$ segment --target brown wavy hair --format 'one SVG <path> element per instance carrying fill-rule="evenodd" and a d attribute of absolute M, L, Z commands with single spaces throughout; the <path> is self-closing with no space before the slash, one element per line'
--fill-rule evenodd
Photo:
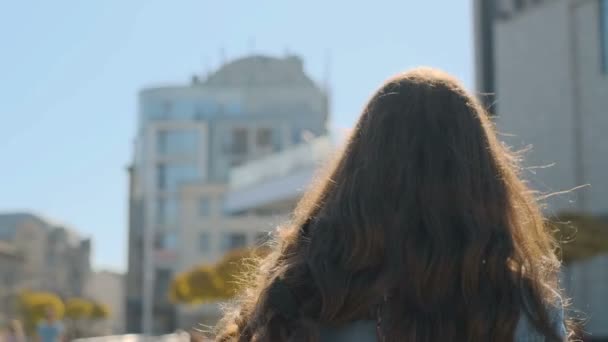
<path fill-rule="evenodd" d="M 318 341 L 320 327 L 336 327 L 354 321 L 382 317 L 381 332 L 386 341 L 512 341 L 520 315 L 526 315 L 537 329 L 550 340 L 560 340 L 548 317 L 547 305 L 558 305 L 557 275 L 560 265 L 555 254 L 555 243 L 545 224 L 534 195 L 518 177 L 516 158 L 498 141 L 492 122 L 477 100 L 450 76 L 437 70 L 421 68 L 395 76 L 385 83 L 368 102 L 344 149 L 298 204 L 290 223 L 279 229 L 275 249 L 254 269 L 250 284 L 217 327 L 217 341 Z M 293 295 L 297 304 L 293 314 L 285 314 L 285 299 L 275 298 L 277 281 Z"/>

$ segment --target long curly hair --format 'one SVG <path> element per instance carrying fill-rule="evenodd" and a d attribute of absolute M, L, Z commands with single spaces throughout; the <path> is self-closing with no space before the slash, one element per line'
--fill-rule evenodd
<path fill-rule="evenodd" d="M 381 333 L 385 341 L 513 341 L 518 320 L 523 314 L 550 340 L 560 340 L 549 321 L 546 307 L 559 301 L 557 280 L 560 264 L 555 254 L 555 242 L 544 221 L 534 195 L 518 177 L 517 159 L 498 140 L 492 122 L 477 100 L 449 75 L 433 69 L 419 68 L 390 78 L 370 99 L 343 150 L 300 201 L 290 222 L 279 229 L 273 251 L 254 268 L 249 285 L 217 326 L 217 341 L 318 341 L 321 327 L 338 327 L 352 321 L 382 318 Z M 297 305 L 286 314 L 289 299 L 275 298 L 282 292 L 291 294 Z M 282 291 L 276 291 L 278 282 Z"/>

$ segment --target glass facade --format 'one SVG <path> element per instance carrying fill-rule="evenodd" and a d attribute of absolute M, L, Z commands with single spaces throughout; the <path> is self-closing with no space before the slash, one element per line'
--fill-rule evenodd
<path fill-rule="evenodd" d="M 171 198 L 162 198 L 157 201 L 158 206 L 157 211 L 157 219 L 159 224 L 166 225 L 175 224 L 178 216 L 178 212 L 177 199 Z"/>
<path fill-rule="evenodd" d="M 207 232 L 201 232 L 199 235 L 199 250 L 201 254 L 205 254 L 209 252 L 210 252 L 211 247 L 210 238 L 210 234 Z"/>
<path fill-rule="evenodd" d="M 240 155 L 246 154 L 248 150 L 248 131 L 244 128 L 235 128 L 232 132 L 231 146 L 230 149 L 233 154 Z"/>
<path fill-rule="evenodd" d="M 271 235 L 270 232 L 257 232 L 255 236 L 255 241 L 256 245 L 262 245 L 266 243 L 271 239 Z"/>
<path fill-rule="evenodd" d="M 169 99 L 157 98 L 153 96 L 145 98 L 141 105 L 143 109 L 144 119 L 153 121 L 168 120 L 175 121 L 204 120 L 211 117 L 218 116 L 229 116 L 234 117 L 241 116 L 243 112 L 242 106 L 238 99 L 232 99 L 225 103 L 221 103 L 216 100 L 208 98 L 196 99 L 181 98 L 177 99 Z"/>
<path fill-rule="evenodd" d="M 199 200 L 199 215 L 203 217 L 207 217 L 210 216 L 211 212 L 211 201 L 208 197 L 204 197 Z"/>
<path fill-rule="evenodd" d="M 272 147 L 273 143 L 273 138 L 272 140 L 273 133 L 271 129 L 269 128 L 260 128 L 257 130 L 256 137 L 256 141 L 257 147 L 261 148 L 265 148 Z"/>
<path fill-rule="evenodd" d="M 159 191 L 176 192 L 179 190 L 179 186 L 184 183 L 197 181 L 201 178 L 199 170 L 195 164 L 185 163 L 180 164 L 159 164 L 157 172 L 157 184 Z"/>
<path fill-rule="evenodd" d="M 231 250 L 245 247 L 247 243 L 247 236 L 243 233 L 225 233 L 222 238 L 221 244 L 222 250 L 226 252 Z"/>
<path fill-rule="evenodd" d="M 175 250 L 177 247 L 178 241 L 176 232 L 158 232 L 155 237 L 155 248 L 158 250 Z"/>
<path fill-rule="evenodd" d="M 158 133 L 157 140 L 157 152 L 161 155 L 170 155 L 174 156 L 187 155 L 195 156 L 198 151 L 200 137 L 196 130 L 163 130 Z"/>

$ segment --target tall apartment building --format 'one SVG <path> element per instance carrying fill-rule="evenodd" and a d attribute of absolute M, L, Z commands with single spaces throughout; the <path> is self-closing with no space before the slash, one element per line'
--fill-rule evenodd
<path fill-rule="evenodd" d="M 605 175 L 608 164 L 608 47 L 608 0 L 567 0 L 526 1 L 475 0 L 477 86 L 480 92 L 491 94 L 486 99 L 488 104 L 496 103 L 492 110 L 496 115 L 497 130 L 513 136 L 504 135 L 503 139 L 517 150 L 530 144 L 533 148 L 525 155 L 526 166 L 550 166 L 545 168 L 528 170 L 524 173 L 533 187 L 544 193 L 556 192 L 588 184 L 586 188 L 551 198 L 547 203 L 547 212 L 576 211 L 608 219 L 608 180 Z M 574 307 L 586 313 L 588 317 L 587 329 L 596 337 L 608 337 L 608 255 L 573 265 L 564 270 L 564 286 L 573 300 Z"/>
<path fill-rule="evenodd" d="M 241 164 L 298 143 L 307 135 L 316 136 L 325 134 L 328 111 L 327 94 L 304 73 L 302 62 L 296 55 L 282 58 L 251 56 L 230 62 L 204 78 L 194 77 L 188 85 L 147 88 L 139 93 L 139 120 L 133 164 L 129 169 L 130 181 L 129 257 L 126 302 L 127 331 L 159 334 L 173 330 L 176 326 L 176 310 L 167 300 L 168 286 L 174 274 L 194 264 L 215 261 L 228 250 L 253 244 L 257 234 L 271 228 L 268 216 L 255 214 L 233 215 L 224 209 L 224 198 L 227 190 L 230 169 Z M 182 254 L 182 248 L 187 244 L 196 244 L 199 255 Z"/>
<path fill-rule="evenodd" d="M 82 296 L 86 280 L 90 271 L 91 240 L 80 237 L 75 231 L 62 225 L 55 224 L 39 216 L 27 213 L 6 213 L 0 215 L 0 239 L 11 245 L 17 254 L 22 258 L 20 270 L 15 284 L 15 288 L 49 291 L 63 297 Z"/>

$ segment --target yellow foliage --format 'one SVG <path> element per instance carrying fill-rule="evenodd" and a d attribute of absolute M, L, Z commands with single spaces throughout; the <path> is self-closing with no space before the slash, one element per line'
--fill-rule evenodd
<path fill-rule="evenodd" d="M 188 273 L 187 280 L 189 291 L 189 295 L 191 298 L 190 302 L 205 302 L 214 300 L 218 295 L 221 284 L 221 282 L 213 268 L 206 266 L 199 266 Z"/>
<path fill-rule="evenodd" d="M 90 318 L 94 320 L 99 320 L 108 318 L 111 314 L 111 313 L 107 305 L 97 302 L 92 302 L 92 309 L 90 314 Z"/>
<path fill-rule="evenodd" d="M 191 296 L 190 289 L 190 285 L 188 281 L 188 273 L 181 273 L 176 276 L 173 280 L 170 285 L 169 292 L 169 300 L 173 303 L 186 303 L 190 300 Z"/>
<path fill-rule="evenodd" d="M 65 316 L 70 319 L 76 320 L 90 318 L 92 313 L 94 304 L 90 301 L 85 299 L 79 298 L 71 298 L 66 301 L 65 308 Z"/>
<path fill-rule="evenodd" d="M 561 213 L 558 217 L 551 221 L 551 225 L 555 230 L 556 238 L 560 241 L 561 249 L 562 259 L 565 264 L 590 258 L 600 254 L 608 253 L 608 224 L 592 216 L 588 215 L 573 213 Z"/>
<path fill-rule="evenodd" d="M 20 294 L 18 300 L 19 308 L 24 321 L 25 328 L 28 333 L 32 333 L 39 322 L 44 319 L 49 311 L 52 311 L 57 318 L 63 317 L 65 308 L 63 303 L 59 297 L 51 293 L 45 292 L 37 292 L 25 291 Z"/>
<path fill-rule="evenodd" d="M 234 250 L 226 254 L 222 260 L 212 267 L 206 266 L 199 266 L 187 272 L 179 274 L 173 279 L 169 291 L 169 297 L 172 302 L 177 303 L 198 304 L 218 300 L 231 298 L 239 291 L 240 287 L 239 279 L 252 263 L 251 261 L 260 256 L 267 254 L 267 249 L 263 248 L 259 248 L 254 250 L 248 249 L 244 249 Z"/>
<path fill-rule="evenodd" d="M 242 287 L 241 280 L 244 275 L 253 263 L 253 261 L 257 255 L 255 251 L 241 249 L 239 250 L 234 250 L 226 254 L 222 260 L 215 266 L 215 270 L 221 280 L 221 284 L 219 298 L 224 299 L 229 299 L 236 295 Z"/>

